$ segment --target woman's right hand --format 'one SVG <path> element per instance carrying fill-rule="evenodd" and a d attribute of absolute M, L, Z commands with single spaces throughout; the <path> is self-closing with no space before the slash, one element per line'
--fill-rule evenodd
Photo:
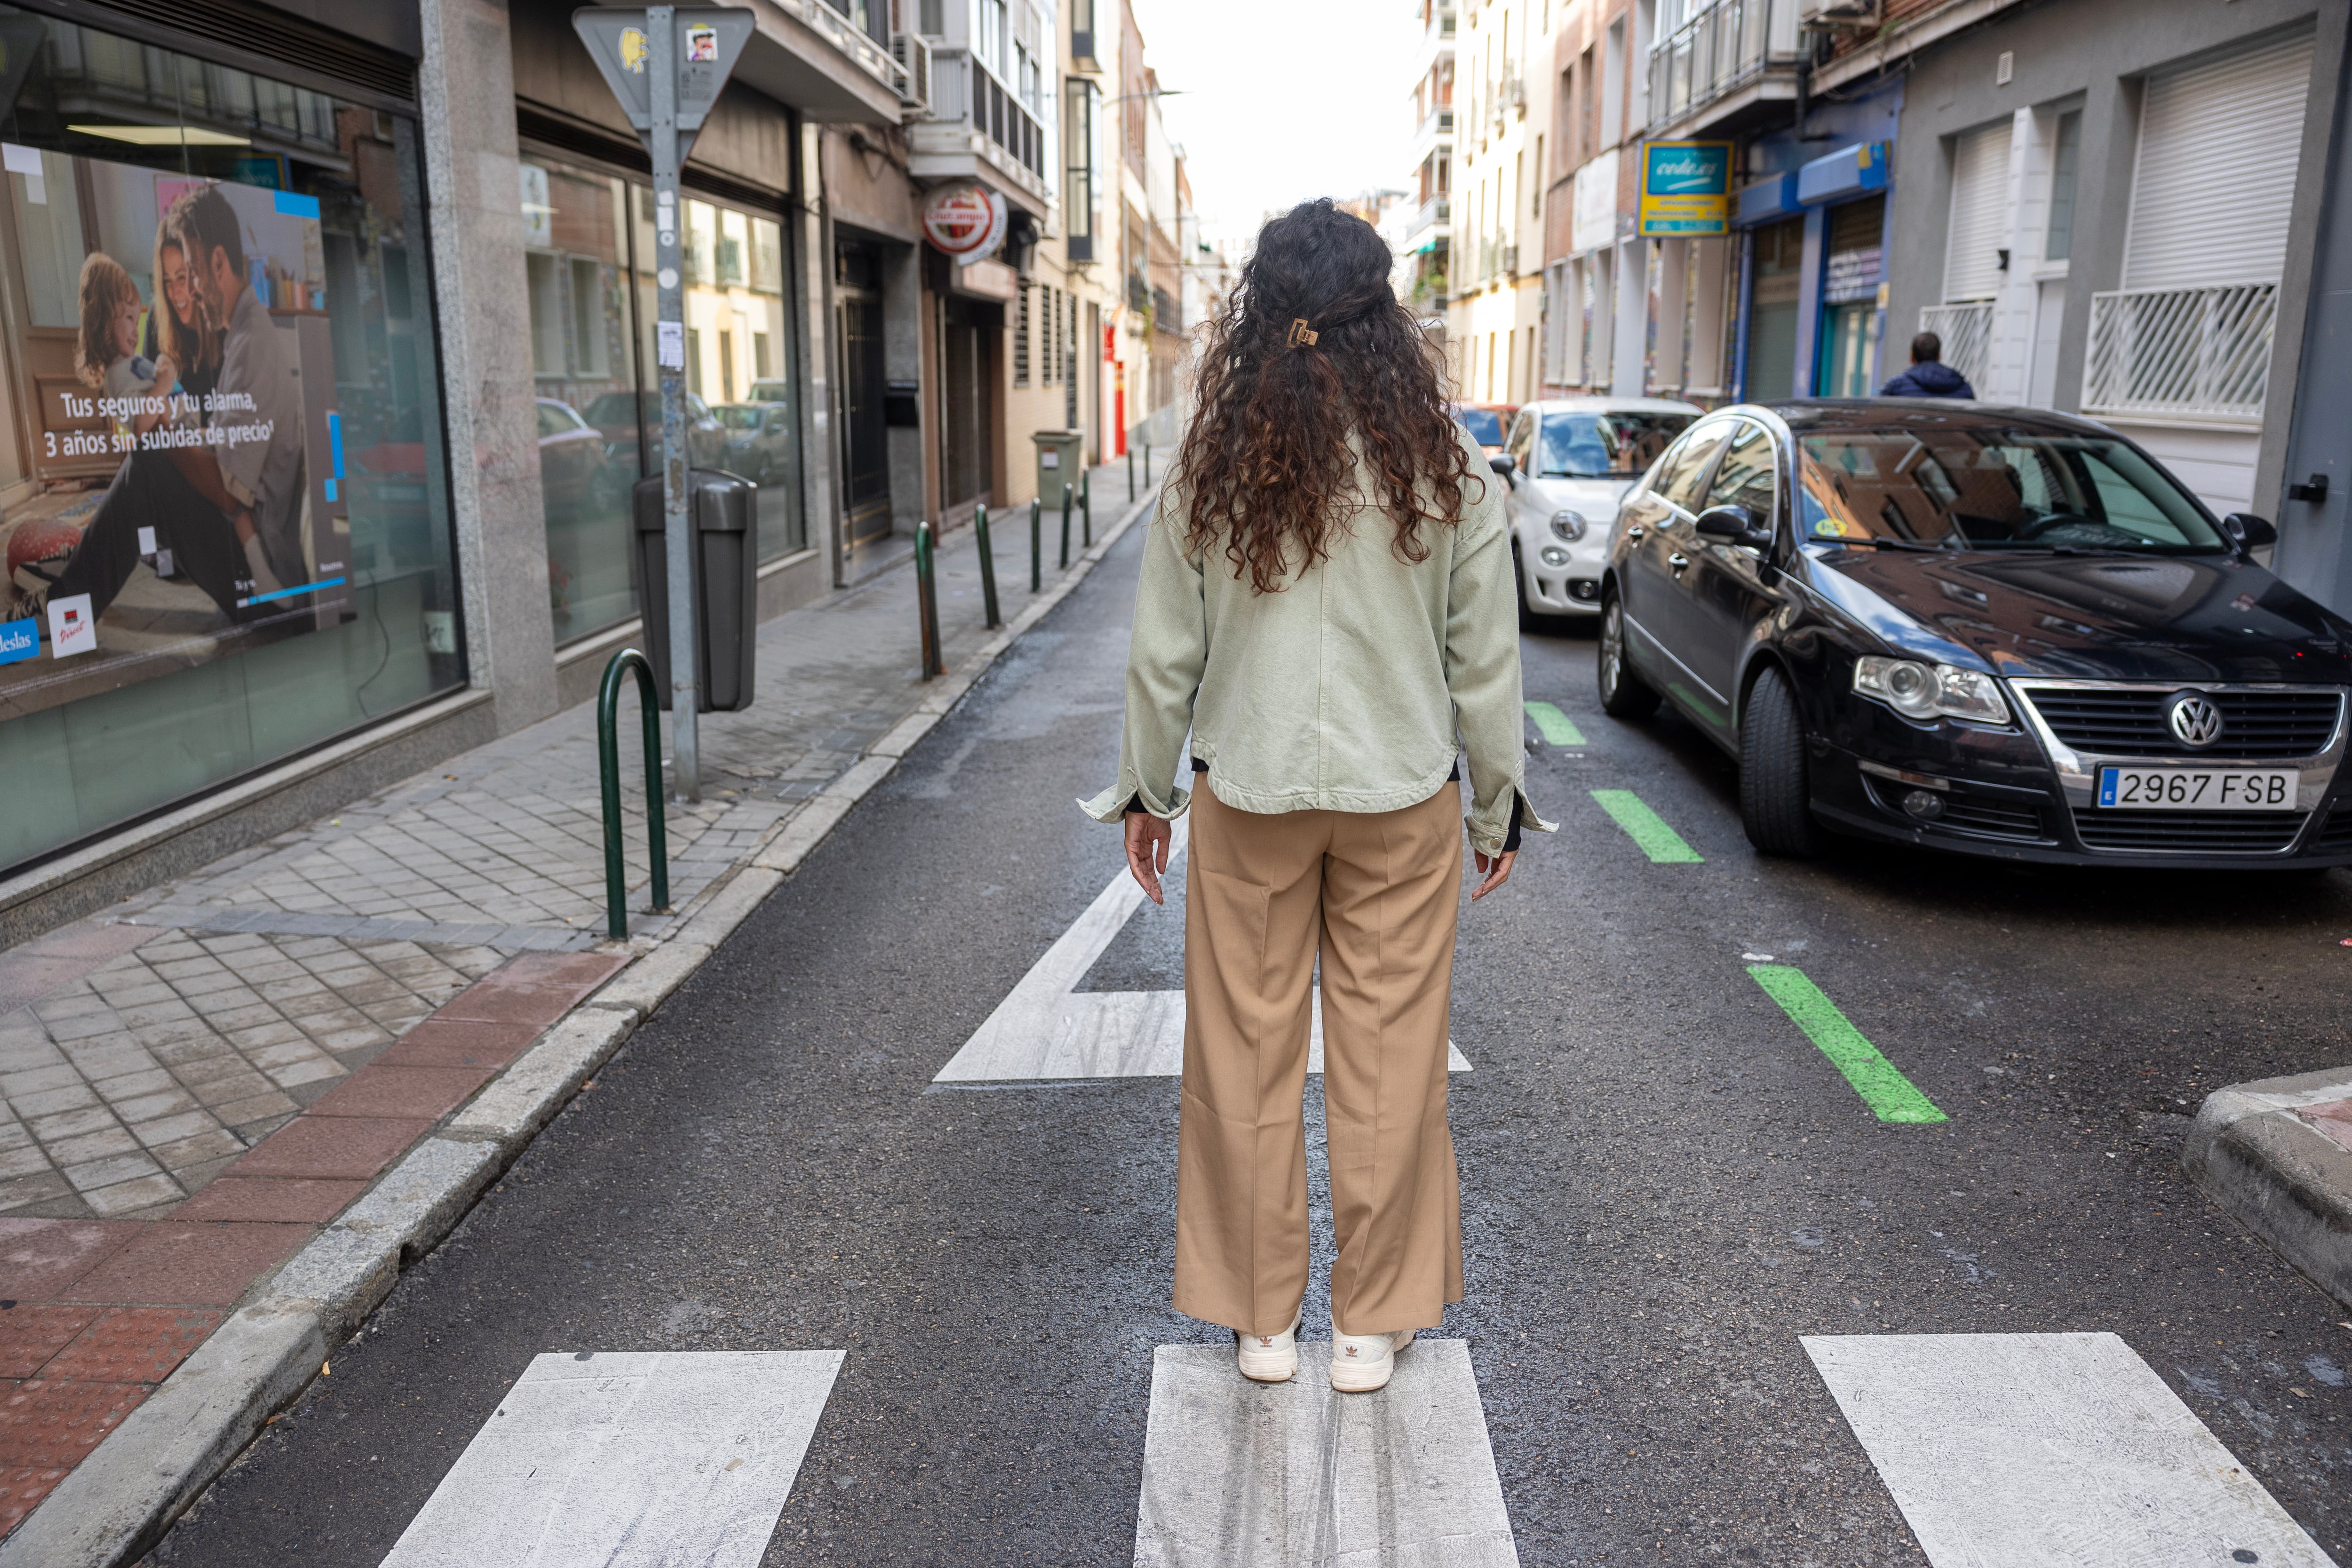
<path fill-rule="evenodd" d="M 1147 811 L 1129 812 L 1125 818 L 1125 841 L 1129 869 L 1143 890 L 1156 904 L 1165 906 L 1160 877 L 1168 868 L 1173 829 L 1170 822 Z"/>

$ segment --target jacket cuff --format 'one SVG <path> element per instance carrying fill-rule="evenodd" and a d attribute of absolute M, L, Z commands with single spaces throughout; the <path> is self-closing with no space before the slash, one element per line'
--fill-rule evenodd
<path fill-rule="evenodd" d="M 1152 792 L 1141 786 L 1139 782 L 1123 776 L 1119 782 L 1093 798 L 1078 800 L 1081 809 L 1099 823 L 1121 823 L 1130 807 L 1140 809 L 1170 821 L 1183 815 L 1189 806 L 1190 792 L 1180 788 L 1171 790 L 1164 804 L 1152 799 Z"/>
<path fill-rule="evenodd" d="M 1515 785 L 1508 806 L 1498 801 L 1493 808 L 1470 814 L 1467 825 L 1473 848 L 1479 853 L 1492 857 L 1516 849 L 1516 836 L 1521 832 L 1550 833 L 1557 831 L 1557 824 L 1542 818 L 1523 786 Z"/>

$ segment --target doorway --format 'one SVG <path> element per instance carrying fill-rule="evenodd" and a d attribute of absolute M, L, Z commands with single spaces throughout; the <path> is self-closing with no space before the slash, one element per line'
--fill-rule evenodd
<path fill-rule="evenodd" d="M 950 296 L 943 303 L 941 366 L 941 426 L 944 446 L 942 510 L 989 499 L 993 479 L 989 439 L 992 427 L 993 348 L 1002 329 L 1002 306 Z"/>
<path fill-rule="evenodd" d="M 1743 395 L 1751 400 L 1773 400 L 1794 395 L 1800 285 L 1803 247 L 1804 218 L 1796 216 L 1755 230 L 1747 364 Z"/>
<path fill-rule="evenodd" d="M 836 246 L 836 297 L 842 411 L 842 457 L 845 546 L 852 548 L 889 533 L 892 526 L 886 397 L 887 391 L 880 258 L 875 247 L 844 240 Z"/>

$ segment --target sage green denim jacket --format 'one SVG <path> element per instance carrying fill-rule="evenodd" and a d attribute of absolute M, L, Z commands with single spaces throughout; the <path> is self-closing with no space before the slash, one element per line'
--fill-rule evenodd
<path fill-rule="evenodd" d="M 1149 527 L 1130 648 L 1120 764 L 1115 784 L 1082 806 L 1098 821 L 1118 822 L 1131 798 L 1165 819 L 1185 811 L 1190 792 L 1172 784 L 1187 732 L 1218 801 L 1256 814 L 1322 809 L 1374 814 L 1416 805 L 1435 794 L 1465 750 L 1473 800 L 1466 822 L 1474 848 L 1498 854 L 1518 797 L 1524 830 L 1551 832 L 1525 795 L 1522 693 L 1514 581 L 1504 510 L 1505 484 L 1465 432 L 1472 469 L 1458 527 L 1423 526 L 1427 559 L 1413 564 L 1395 552 L 1393 522 L 1377 505 L 1359 500 L 1323 562 L 1286 572 L 1280 592 L 1256 595 L 1222 551 L 1188 552 L 1183 496 L 1171 484 Z M 1374 494 L 1369 472 L 1359 467 L 1358 496 Z"/>

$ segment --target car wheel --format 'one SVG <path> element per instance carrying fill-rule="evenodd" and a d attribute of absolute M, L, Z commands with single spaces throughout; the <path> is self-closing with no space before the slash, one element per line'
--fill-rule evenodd
<path fill-rule="evenodd" d="M 1613 593 L 1603 601 L 1597 656 L 1598 693 L 1602 710 L 1613 718 L 1640 720 L 1654 712 L 1661 699 L 1632 668 L 1627 658 L 1622 611 Z"/>
<path fill-rule="evenodd" d="M 1788 682 L 1777 668 L 1768 668 L 1758 675 L 1741 713 L 1740 803 L 1743 826 L 1752 844 L 1766 854 L 1799 858 L 1811 858 L 1822 852 L 1823 833 L 1811 814 L 1807 758 L 1802 727 Z"/>
<path fill-rule="evenodd" d="M 1517 627 L 1522 634 L 1538 630 L 1539 621 L 1530 604 L 1530 587 L 1524 567 L 1521 550 L 1516 539 L 1512 542 L 1512 558 L 1516 593 Z"/>

